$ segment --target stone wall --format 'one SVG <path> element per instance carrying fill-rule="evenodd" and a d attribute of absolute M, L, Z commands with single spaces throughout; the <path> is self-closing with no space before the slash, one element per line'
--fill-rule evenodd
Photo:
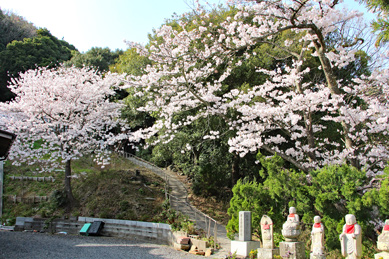
<path fill-rule="evenodd" d="M 170 225 L 162 223 L 157 223 L 134 221 L 127 220 L 105 219 L 98 218 L 82 217 L 67 219 L 55 219 L 53 220 L 41 218 L 17 217 L 14 229 L 16 231 L 34 231 L 54 233 L 65 232 L 68 234 L 78 234 L 85 223 L 91 223 L 95 221 L 102 221 L 105 223 L 101 233 L 102 236 L 106 236 L 127 238 L 146 241 L 159 244 L 172 245 L 176 237 L 172 233 Z"/>
<path fill-rule="evenodd" d="M 84 223 L 78 221 L 76 217 L 68 220 L 60 219 L 53 219 L 53 220 L 45 218 L 18 217 L 17 216 L 16 221 L 14 228 L 14 231 L 32 231 L 45 232 L 52 233 L 65 232 L 69 234 L 78 234 Z"/>
<path fill-rule="evenodd" d="M 136 221 L 126 220 L 106 219 L 83 217 L 79 217 L 78 221 L 84 223 L 90 223 L 94 221 L 103 221 L 105 224 L 102 230 L 102 235 L 105 236 L 119 237 L 135 239 L 151 241 L 154 243 L 172 245 L 173 240 L 173 236 L 170 225 L 163 223 L 157 223 Z"/>

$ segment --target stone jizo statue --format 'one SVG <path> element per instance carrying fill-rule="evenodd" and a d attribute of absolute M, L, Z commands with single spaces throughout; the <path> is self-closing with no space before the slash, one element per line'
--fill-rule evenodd
<path fill-rule="evenodd" d="M 382 233 L 378 236 L 377 247 L 379 250 L 389 252 L 389 219 L 386 219 L 385 224 L 382 230 Z"/>
<path fill-rule="evenodd" d="M 300 226 L 299 217 L 296 213 L 296 208 L 294 207 L 290 207 L 289 210 L 289 214 L 286 221 L 283 225 L 282 232 L 282 234 L 287 242 L 292 242 L 296 241 L 298 236 L 300 235 Z"/>
<path fill-rule="evenodd" d="M 263 248 L 270 249 L 274 249 L 273 230 L 273 223 L 271 219 L 271 218 L 266 215 L 264 215 L 261 219 L 260 225 L 261 223 L 261 228 L 262 240 Z"/>
<path fill-rule="evenodd" d="M 321 256 L 325 254 L 324 239 L 324 226 L 322 222 L 321 224 L 321 217 L 319 216 L 315 216 L 314 219 L 314 224 L 312 228 L 311 235 L 311 242 L 312 240 L 311 248 L 311 252 L 313 256 Z"/>
<path fill-rule="evenodd" d="M 341 242 L 341 250 L 342 256 L 343 256 L 349 259 L 354 259 L 361 258 L 362 254 L 362 231 L 360 225 L 357 224 L 355 216 L 351 214 L 347 214 L 345 217 L 346 223 L 343 227 L 343 229 L 342 233 L 339 237 Z"/>

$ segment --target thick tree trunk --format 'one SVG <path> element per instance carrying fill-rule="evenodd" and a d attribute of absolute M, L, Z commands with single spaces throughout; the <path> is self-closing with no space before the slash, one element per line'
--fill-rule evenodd
<path fill-rule="evenodd" d="M 239 165 L 240 159 L 239 155 L 235 154 L 233 154 L 232 168 L 231 175 L 231 179 L 232 187 L 234 187 L 234 186 L 240 178 L 240 170 Z"/>
<path fill-rule="evenodd" d="M 326 56 L 325 50 L 325 46 L 323 46 L 317 41 L 313 41 L 314 44 L 326 78 L 328 88 L 329 88 L 332 94 L 337 94 L 335 95 L 341 94 L 336 78 L 332 70 L 331 64 L 329 60 Z M 352 150 L 355 146 L 354 142 L 352 140 L 349 136 L 349 131 L 350 127 L 346 122 L 342 121 L 341 126 L 342 124 L 344 138 L 344 142 L 347 149 Z M 360 166 L 359 162 L 354 156 L 357 154 L 352 154 L 352 158 L 348 160 L 351 164 L 351 165 L 357 168 L 361 167 Z"/>
<path fill-rule="evenodd" d="M 195 165 L 198 165 L 199 163 L 199 161 L 200 151 L 196 149 L 198 148 L 194 147 L 193 148 L 193 152 L 192 150 L 193 154 L 193 160 Z"/>
<path fill-rule="evenodd" d="M 67 160 L 65 166 L 65 192 L 67 200 L 68 207 L 71 207 L 75 206 L 76 202 L 76 201 L 73 195 L 71 185 L 71 160 Z"/>

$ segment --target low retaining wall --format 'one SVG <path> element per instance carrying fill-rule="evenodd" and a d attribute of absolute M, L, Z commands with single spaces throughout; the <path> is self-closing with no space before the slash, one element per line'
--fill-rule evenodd
<path fill-rule="evenodd" d="M 173 240 L 173 236 L 170 225 L 162 223 L 156 223 L 136 221 L 126 220 L 107 219 L 84 217 L 79 217 L 78 221 L 84 223 L 90 223 L 94 221 L 102 221 L 105 223 L 102 231 L 102 235 L 105 236 L 122 237 L 126 238 L 146 240 L 153 241 L 153 243 L 172 245 Z"/>
<path fill-rule="evenodd" d="M 18 217 L 17 216 L 16 221 L 14 228 L 14 231 L 34 231 L 54 233 L 62 232 L 66 232 L 69 234 L 78 234 L 84 223 L 78 221 L 76 217 L 68 220 L 60 219 L 53 219 L 53 220 L 45 218 Z"/>
<path fill-rule="evenodd" d="M 85 223 L 90 223 L 96 221 L 102 221 L 105 223 L 101 233 L 102 236 L 120 237 L 148 241 L 159 244 L 173 245 L 174 241 L 176 238 L 171 229 L 170 225 L 162 223 L 156 223 L 136 221 L 126 220 L 107 219 L 84 217 L 72 218 L 67 220 L 63 219 L 56 219 L 52 220 L 43 218 L 17 217 L 14 229 L 16 231 L 34 231 L 54 233 L 62 232 L 66 232 L 69 234 L 78 234 Z"/>

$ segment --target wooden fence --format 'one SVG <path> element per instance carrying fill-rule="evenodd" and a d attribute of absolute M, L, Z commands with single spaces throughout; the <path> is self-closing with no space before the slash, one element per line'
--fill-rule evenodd
<path fill-rule="evenodd" d="M 22 203 L 31 204 L 38 203 L 43 201 L 47 201 L 49 200 L 49 196 L 34 196 L 24 197 L 13 195 L 7 195 L 9 196 L 5 196 L 8 200 L 14 203 Z"/>
<path fill-rule="evenodd" d="M 55 182 L 55 178 L 51 176 L 47 177 L 38 177 L 22 176 L 9 176 L 9 179 L 13 180 L 17 180 L 24 181 L 22 180 L 45 182 Z"/>

